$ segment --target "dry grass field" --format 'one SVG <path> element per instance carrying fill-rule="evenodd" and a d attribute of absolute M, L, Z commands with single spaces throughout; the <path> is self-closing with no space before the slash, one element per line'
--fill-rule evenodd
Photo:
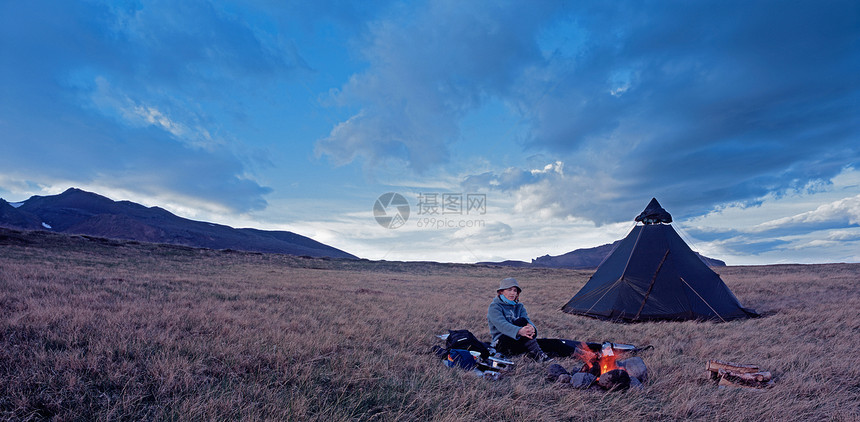
<path fill-rule="evenodd" d="M 680 322 L 616 324 L 564 314 L 558 309 L 587 281 L 590 271 L 518 269 L 466 265 L 329 260 L 165 246 L 0 230 L 0 416 L 2 420 L 425 420 L 804 420 L 860 421 L 860 264 L 796 265 L 720 268 L 718 272 L 744 305 L 766 313 L 764 318 L 726 323 Z M 522 299 L 543 336 L 655 346 L 642 354 L 652 376 L 642 389 L 609 393 L 561 388 L 544 380 L 546 365 L 522 360 L 513 374 L 493 383 L 444 366 L 426 352 L 447 329 L 468 329 L 488 341 L 485 313 L 500 278 L 516 276 L 524 288 Z M 773 373 L 777 382 L 767 390 L 720 389 L 705 381 L 705 363 L 709 358 L 756 364 Z M 570 358 L 556 361 L 568 368 L 579 365 Z"/>

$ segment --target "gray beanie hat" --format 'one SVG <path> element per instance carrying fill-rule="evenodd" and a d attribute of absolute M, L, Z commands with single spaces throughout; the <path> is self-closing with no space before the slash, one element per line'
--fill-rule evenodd
<path fill-rule="evenodd" d="M 516 287 L 518 291 L 519 292 L 523 291 L 522 290 L 518 284 L 517 280 L 513 277 L 509 277 L 502 280 L 501 281 L 499 287 L 497 291 L 505 290 L 511 287 Z"/>

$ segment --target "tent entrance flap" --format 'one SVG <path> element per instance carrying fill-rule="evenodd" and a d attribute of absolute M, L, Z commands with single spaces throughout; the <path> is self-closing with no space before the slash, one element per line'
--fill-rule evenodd
<path fill-rule="evenodd" d="M 655 272 L 649 285 L 649 287 L 643 299 L 639 309 L 636 314 L 633 320 L 638 320 L 652 291 L 658 275 L 669 254 L 670 250 L 667 249 Z"/>

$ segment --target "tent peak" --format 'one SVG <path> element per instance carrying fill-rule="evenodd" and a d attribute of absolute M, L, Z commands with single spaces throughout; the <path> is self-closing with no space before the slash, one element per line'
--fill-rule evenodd
<path fill-rule="evenodd" d="M 668 223 L 672 223 L 672 217 L 659 203 L 653 196 L 648 205 L 635 219 L 636 222 L 641 222 L 645 224 Z"/>

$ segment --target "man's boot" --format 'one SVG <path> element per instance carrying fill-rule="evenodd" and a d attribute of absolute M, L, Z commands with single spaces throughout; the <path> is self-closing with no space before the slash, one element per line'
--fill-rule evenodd
<path fill-rule="evenodd" d="M 524 343 L 524 344 L 528 351 L 530 356 L 536 361 L 540 363 L 542 362 L 546 362 L 551 360 L 547 354 L 542 350 L 538 343 L 536 339 L 531 339 Z"/>

